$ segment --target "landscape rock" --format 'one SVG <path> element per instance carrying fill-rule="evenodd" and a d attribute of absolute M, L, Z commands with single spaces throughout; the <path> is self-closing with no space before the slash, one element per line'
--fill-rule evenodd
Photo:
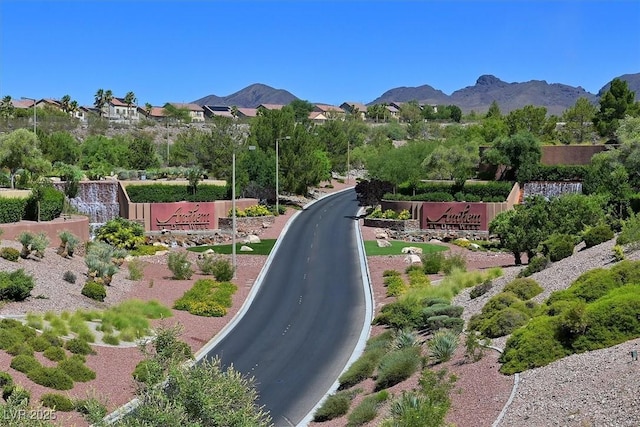
<path fill-rule="evenodd" d="M 407 247 L 402 248 L 401 253 L 404 254 L 421 254 L 423 253 L 422 248 L 409 246 Z"/>
<path fill-rule="evenodd" d="M 414 264 L 420 264 L 421 262 L 421 260 L 419 256 L 414 254 L 410 254 L 405 257 L 405 261 L 406 263 L 411 265 Z"/>
<path fill-rule="evenodd" d="M 240 249 L 241 252 L 252 252 L 254 251 L 253 248 L 250 247 L 245 245 L 242 245 Z"/>
<path fill-rule="evenodd" d="M 376 241 L 379 248 L 387 247 L 391 247 L 392 246 L 390 241 L 381 239 L 377 239 Z"/>

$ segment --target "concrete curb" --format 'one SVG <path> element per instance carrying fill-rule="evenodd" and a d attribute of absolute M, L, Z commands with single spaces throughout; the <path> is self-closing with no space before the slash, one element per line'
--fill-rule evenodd
<path fill-rule="evenodd" d="M 492 427 L 498 427 L 504 418 L 509 407 L 515 397 L 520 380 L 519 373 L 515 373 L 514 377 L 514 381 L 511 393 L 507 401 L 503 407 L 500 413 L 492 425 Z M 488 346 L 488 347 L 503 354 L 503 350 L 497 347 L 493 346 Z"/>

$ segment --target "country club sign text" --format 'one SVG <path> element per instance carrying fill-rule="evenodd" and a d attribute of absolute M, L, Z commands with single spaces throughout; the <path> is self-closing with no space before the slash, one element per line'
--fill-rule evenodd
<path fill-rule="evenodd" d="M 212 202 L 202 202 L 198 203 L 188 202 L 179 202 L 175 203 L 155 203 L 151 204 L 151 230 L 202 230 L 215 229 L 217 225 L 215 222 L 215 204 Z"/>
<path fill-rule="evenodd" d="M 472 230 L 487 231 L 487 205 L 483 203 L 447 202 L 442 203 L 432 202 L 424 202 L 422 211 L 423 215 L 421 228 L 426 229 L 453 230 Z"/>

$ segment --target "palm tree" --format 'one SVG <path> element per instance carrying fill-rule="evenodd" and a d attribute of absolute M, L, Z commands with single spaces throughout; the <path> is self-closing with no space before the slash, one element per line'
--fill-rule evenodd
<path fill-rule="evenodd" d="M 106 90 L 104 93 L 104 105 L 108 107 L 110 103 L 113 99 L 114 98 L 111 90 Z"/>
<path fill-rule="evenodd" d="M 61 98 L 60 103 L 62 111 L 67 112 L 71 111 L 70 110 L 70 105 L 71 99 L 69 95 L 67 95 L 69 94 L 65 95 Z"/>
<path fill-rule="evenodd" d="M 127 116 L 131 118 L 131 107 L 137 102 L 137 98 L 135 96 L 134 92 L 130 91 L 125 96 L 124 101 L 127 106 Z"/>
<path fill-rule="evenodd" d="M 98 89 L 98 90 L 94 96 L 94 106 L 99 110 L 101 118 L 103 115 L 103 109 L 105 105 L 105 91 L 102 89 Z"/>
<path fill-rule="evenodd" d="M 146 112 L 148 117 L 150 117 L 153 106 L 149 103 L 146 103 L 145 106 L 145 112 Z"/>

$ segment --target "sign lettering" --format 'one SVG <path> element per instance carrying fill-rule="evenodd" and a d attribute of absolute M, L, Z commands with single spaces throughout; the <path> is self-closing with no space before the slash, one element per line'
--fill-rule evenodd
<path fill-rule="evenodd" d="M 423 207 L 424 228 L 431 229 L 454 230 L 486 230 L 486 209 L 482 204 L 446 203 L 433 204 L 435 205 L 430 204 Z"/>
<path fill-rule="evenodd" d="M 213 215 L 211 209 L 202 209 L 201 203 L 177 203 L 175 204 L 162 204 L 162 210 L 157 204 L 152 205 L 152 209 L 160 212 L 152 212 L 152 229 L 161 230 L 161 229 L 172 230 L 205 230 L 214 228 L 212 223 Z"/>

